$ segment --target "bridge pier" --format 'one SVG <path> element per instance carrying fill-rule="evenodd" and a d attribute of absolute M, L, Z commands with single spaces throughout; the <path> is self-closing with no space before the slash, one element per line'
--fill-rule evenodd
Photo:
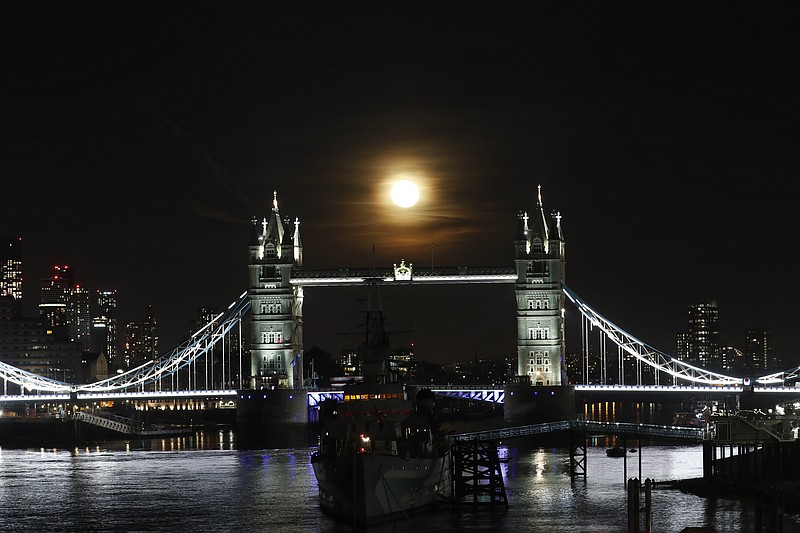
<path fill-rule="evenodd" d="M 308 403 L 306 391 L 301 389 L 277 389 L 245 389 L 238 391 L 236 423 L 240 427 L 254 429 L 268 428 L 272 425 L 278 424 L 285 425 L 308 425 Z"/>
<path fill-rule="evenodd" d="M 459 505 L 468 503 L 474 505 L 504 505 L 507 509 L 508 505 L 497 449 L 497 441 L 478 441 L 465 442 L 457 441 L 452 444 L 451 452 L 454 504 Z"/>
<path fill-rule="evenodd" d="M 575 419 L 576 410 L 575 387 L 570 385 L 550 386 L 533 386 L 528 383 L 511 383 L 506 386 L 504 401 L 504 419 L 510 422 L 531 424 Z"/>
<path fill-rule="evenodd" d="M 587 437 L 584 433 L 579 435 L 570 430 L 570 475 L 572 480 L 580 476 L 585 480 L 587 476 Z"/>

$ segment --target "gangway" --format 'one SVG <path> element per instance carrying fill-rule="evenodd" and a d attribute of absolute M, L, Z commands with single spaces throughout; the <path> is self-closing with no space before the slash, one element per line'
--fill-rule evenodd
<path fill-rule="evenodd" d="M 81 411 L 75 411 L 71 416 L 73 420 L 84 422 L 95 426 L 104 428 L 122 434 L 142 437 L 187 434 L 191 432 L 191 428 L 179 428 L 153 424 L 146 427 L 132 419 L 116 415 L 109 415 L 103 416 Z"/>
<path fill-rule="evenodd" d="M 678 426 L 664 426 L 647 424 L 574 420 L 561 421 L 519 426 L 505 427 L 465 433 L 453 434 L 446 436 L 450 441 L 457 442 L 499 440 L 563 431 L 569 431 L 587 434 L 610 434 L 625 437 L 643 437 L 676 439 L 702 442 L 704 435 L 704 429 Z"/>
<path fill-rule="evenodd" d="M 497 443 L 501 440 L 559 432 L 568 432 L 570 440 L 570 474 L 572 478 L 586 476 L 586 437 L 590 435 L 615 435 L 623 437 L 676 439 L 702 442 L 706 435 L 704 429 L 676 426 L 664 426 L 648 424 L 590 421 L 582 420 L 564 420 L 537 424 L 496 428 L 479 431 L 446 435 L 451 444 L 453 463 L 454 494 L 457 502 L 472 498 L 475 503 L 480 501 L 492 504 L 507 504 L 497 451 Z M 583 434 L 579 444 L 573 438 L 575 434 Z"/>

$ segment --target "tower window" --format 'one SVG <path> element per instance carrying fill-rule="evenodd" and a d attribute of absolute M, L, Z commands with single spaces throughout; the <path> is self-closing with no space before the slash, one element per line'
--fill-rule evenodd
<path fill-rule="evenodd" d="M 528 370 L 528 374 L 532 376 L 540 376 L 544 374 L 549 374 L 551 371 L 551 363 L 549 355 L 545 352 L 539 351 L 529 352 Z M 549 383 L 549 379 L 543 377 L 545 383 Z"/>
<path fill-rule="evenodd" d="M 262 302 L 261 309 L 261 314 L 281 314 L 282 308 L 281 302 L 271 301 L 269 302 Z"/>
<path fill-rule="evenodd" d="M 261 334 L 266 336 L 266 343 L 272 344 L 281 343 L 282 341 L 282 336 L 281 332 L 269 331 L 271 332 L 265 332 Z"/>
<path fill-rule="evenodd" d="M 261 267 L 261 280 L 274 280 L 279 278 L 279 270 L 274 266 L 266 265 Z"/>
<path fill-rule="evenodd" d="M 270 331 L 266 332 L 261 332 L 260 338 L 262 344 L 273 344 L 282 343 L 282 332 L 277 332 Z"/>
<path fill-rule="evenodd" d="M 528 328 L 528 340 L 544 340 L 548 339 L 548 334 L 549 332 L 547 328 L 537 327 Z"/>

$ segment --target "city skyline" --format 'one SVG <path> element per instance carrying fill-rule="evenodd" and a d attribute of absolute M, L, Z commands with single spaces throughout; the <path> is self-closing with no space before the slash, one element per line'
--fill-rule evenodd
<path fill-rule="evenodd" d="M 566 284 L 611 321 L 659 350 L 675 354 L 675 333 L 685 329 L 688 306 L 707 300 L 719 302 L 722 343 L 742 345 L 747 328 L 770 329 L 774 356 L 795 360 L 792 184 L 796 169 L 797 74 L 793 65 L 793 24 L 799 8 L 791 3 L 729 7 L 677 4 L 622 8 L 599 4 L 506 6 L 473 12 L 429 5 L 424 11 L 374 6 L 350 13 L 331 7 L 281 8 L 206 2 L 132 5 L 120 2 L 57 4 L 11 2 L 5 7 L 3 64 L 12 94 L 3 116 L 14 129 L 6 134 L 0 166 L 10 201 L 0 215 L 2 234 L 23 237 L 25 280 L 36 285 L 54 263 L 73 264 L 77 281 L 91 289 L 118 289 L 120 323 L 137 320 L 151 303 L 158 318 L 164 351 L 178 341 L 201 306 L 223 308 L 247 287 L 247 243 L 252 218 L 266 216 L 276 190 L 282 214 L 299 218 L 307 269 L 387 265 L 403 260 L 420 265 L 512 266 L 517 212 L 535 209 L 537 186 L 541 184 L 545 209 L 562 213 L 567 255 Z M 413 340 L 419 359 L 443 362 L 512 353 L 516 342 L 512 286 L 389 290 L 385 302 L 388 321 L 415 333 L 395 336 L 399 348 Z M 359 341 L 338 335 L 360 323 L 366 291 L 322 289 L 307 294 L 305 344 L 333 352 Z M 401 174 L 420 184 L 420 203 L 405 210 L 390 205 L 388 184 Z"/>

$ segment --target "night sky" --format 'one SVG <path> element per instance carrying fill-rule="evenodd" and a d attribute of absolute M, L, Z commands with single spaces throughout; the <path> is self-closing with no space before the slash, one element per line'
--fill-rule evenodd
<path fill-rule="evenodd" d="M 40 281 L 56 263 L 72 265 L 78 283 L 91 289 L 118 289 L 120 321 L 141 320 L 152 303 L 161 329 L 162 352 L 178 343 L 203 304 L 223 308 L 247 288 L 247 248 L 252 218 L 268 215 L 275 189 L 282 214 L 300 218 L 306 268 L 387 265 L 403 260 L 420 265 L 511 266 L 518 211 L 533 211 L 540 184 L 546 211 L 560 210 L 566 243 L 566 283 L 606 318 L 656 348 L 674 354 L 676 332 L 686 330 L 689 305 L 705 300 L 718 303 L 722 343 L 742 347 L 745 328 L 769 328 L 775 357 L 797 358 L 797 194 L 800 79 L 797 42 L 798 2 L 590 2 L 400 3 L 295 5 L 289 2 L 36 2 L 0 2 L 0 63 L 3 91 L 2 112 L 0 237 L 23 237 L 26 315 L 36 314 Z M 441 362 L 516 353 L 513 286 L 386 289 L 383 304 L 396 348 L 413 342 L 419 359 Z M 366 290 L 307 289 L 304 344 L 332 352 L 355 347 L 362 337 L 339 334 L 362 323 Z M 389 183 L 397 174 L 410 175 L 421 187 L 421 202 L 405 211 L 389 203 Z"/>

